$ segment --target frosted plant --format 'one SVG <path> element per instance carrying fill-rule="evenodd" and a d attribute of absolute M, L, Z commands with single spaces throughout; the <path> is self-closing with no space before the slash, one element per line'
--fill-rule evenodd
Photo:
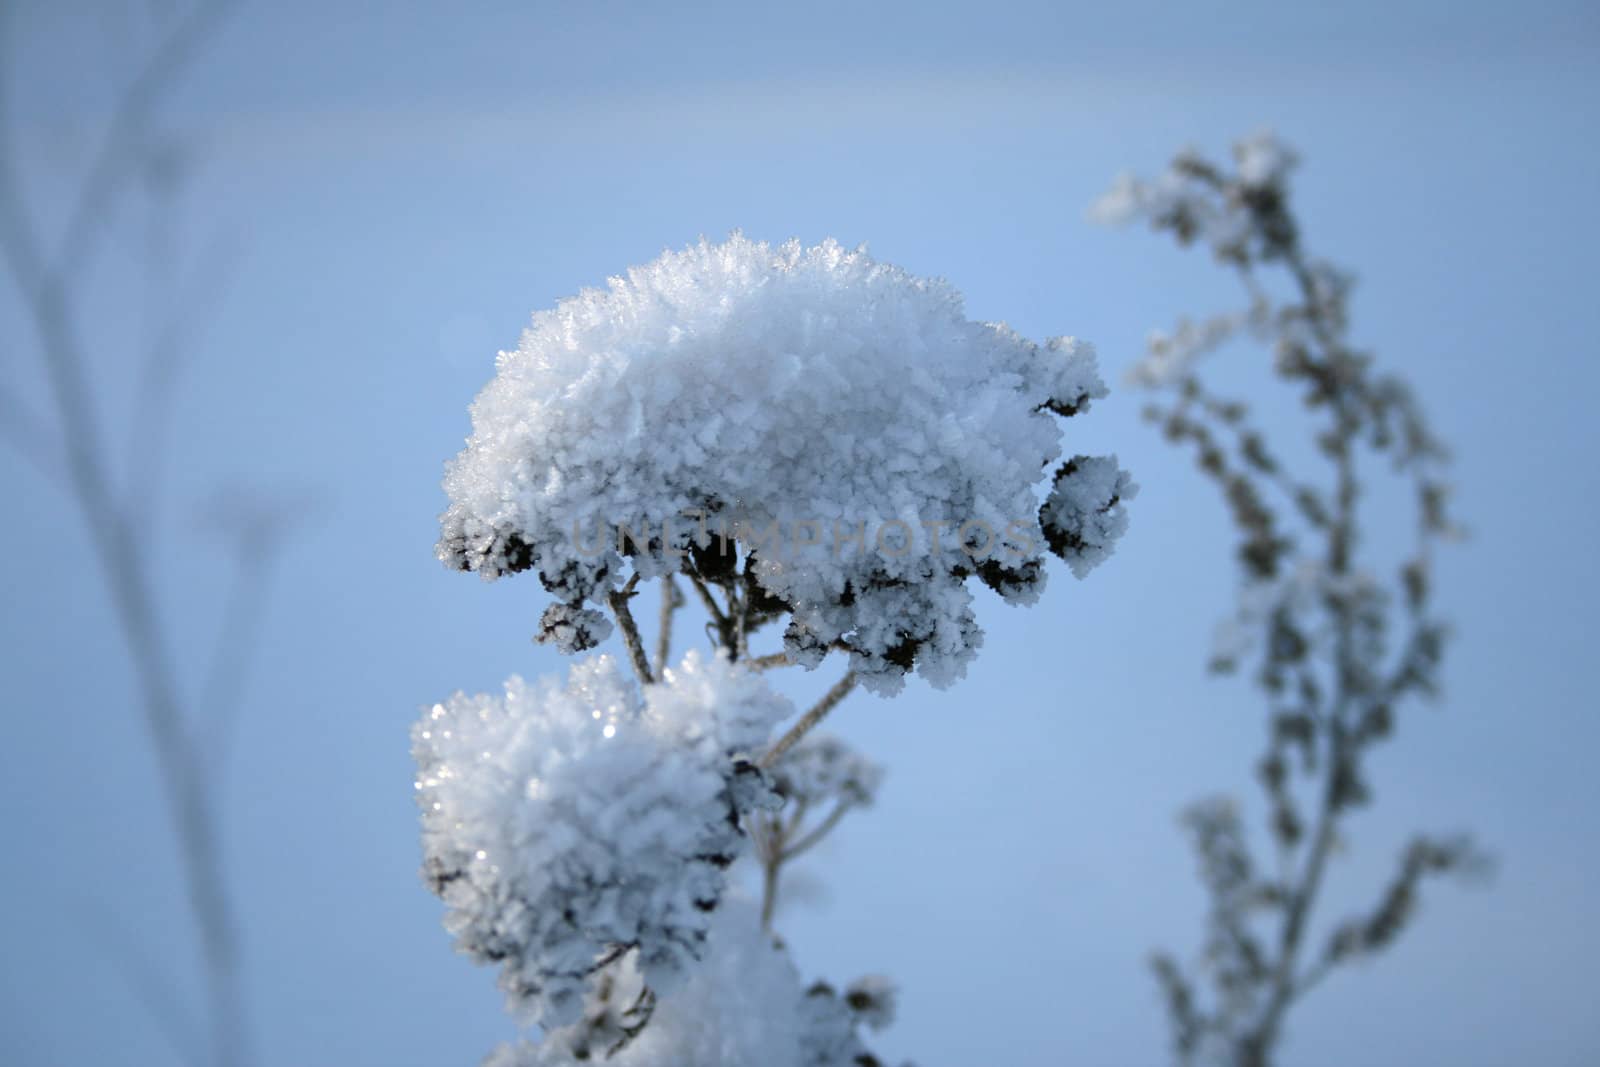
<path fill-rule="evenodd" d="M 1079 456 L 1065 464 L 1056 475 L 1050 494 L 1041 510 L 1041 521 L 1050 550 L 1066 561 L 1075 575 L 1083 577 L 1112 553 L 1116 542 L 1126 530 L 1129 521 L 1122 503 L 1138 491 L 1126 472 L 1119 469 L 1112 458 Z"/>
<path fill-rule="evenodd" d="M 1041 594 L 1047 549 L 1082 577 L 1113 550 L 1135 488 L 1111 457 L 1063 456 L 1060 423 L 1105 394 L 1090 347 L 1067 337 L 1036 345 L 1002 326 L 966 320 L 958 293 L 834 244 L 771 247 L 737 237 L 676 252 L 539 314 L 472 407 L 473 435 L 447 470 L 439 557 L 488 578 L 534 569 L 551 595 L 536 638 L 569 653 L 589 650 L 619 630 L 632 679 L 607 655 L 575 663 L 565 683 L 509 681 L 502 696 L 455 697 L 428 710 L 414 732 L 427 882 L 447 902 L 446 924 L 470 958 L 498 965 L 513 1015 L 544 1028 L 543 1040 L 502 1045 L 487 1062 L 507 1067 L 613 1060 L 617 1065 L 873 1067 L 861 1033 L 890 1023 L 895 997 L 887 978 L 805 986 L 772 928 L 782 868 L 874 800 L 884 775 L 869 759 L 811 730 L 859 684 L 891 696 L 912 670 L 940 686 L 958 679 L 981 641 L 968 578 L 1020 605 Z M 815 666 L 836 650 L 850 662 L 842 678 L 773 739 L 791 709 L 762 672 L 785 665 Z M 669 668 L 674 616 L 690 603 L 680 582 L 699 600 L 712 650 Z M 631 605 L 647 580 L 661 584 L 654 656 L 648 654 Z M 760 902 L 737 898 L 728 870 L 748 854 L 763 870 Z M 776 621 L 787 623 L 780 648 L 760 655 L 751 639 Z"/>
<path fill-rule="evenodd" d="M 959 295 L 945 282 L 918 278 L 837 244 L 770 246 L 735 237 L 673 253 L 540 313 L 472 406 L 473 434 L 447 472 L 440 558 L 489 578 L 533 568 L 558 602 L 544 615 L 543 636 L 568 651 L 597 643 L 607 629 L 585 602 L 603 605 L 625 580 L 678 573 L 737 592 L 736 616 L 722 620 L 726 645 L 740 651 L 750 628 L 786 617 L 785 649 L 794 660 L 814 667 L 832 647 L 846 651 L 864 686 L 891 694 L 913 667 L 937 685 L 956 681 L 982 641 L 965 581 L 973 576 L 1011 602 L 1031 602 L 1044 583 L 1042 552 L 1053 532 L 1039 514 L 1036 488 L 1061 453 L 1060 418 L 1080 413 L 1105 393 L 1090 346 L 1064 336 L 1036 345 L 1002 326 L 966 320 Z M 1067 464 L 1056 475 L 1058 492 L 1075 477 Z"/>
<path fill-rule="evenodd" d="M 749 823 L 763 878 L 763 925 L 772 925 L 783 868 L 821 842 L 850 812 L 871 806 L 884 777 L 884 770 L 837 738 L 812 733 L 797 744 L 772 766 L 773 789 L 783 801 L 782 810 L 760 812 Z"/>
<path fill-rule="evenodd" d="M 1195 804 L 1184 815 L 1211 904 L 1201 962 L 1189 969 L 1163 953 L 1153 963 L 1166 996 L 1178 1060 L 1261 1067 L 1274 1059 L 1288 1010 L 1337 967 L 1387 948 L 1411 918 L 1425 877 L 1481 869 L 1482 860 L 1465 838 L 1416 837 L 1371 909 L 1321 931 L 1321 949 L 1311 948 L 1313 912 L 1347 815 L 1371 801 L 1365 756 L 1390 733 L 1398 705 L 1435 691 L 1446 627 L 1433 615 L 1429 580 L 1434 544 L 1453 535 L 1441 470 L 1447 456 L 1404 381 L 1374 371 L 1372 358 L 1348 339 L 1349 274 L 1308 255 L 1290 207 L 1289 179 L 1297 156 L 1268 133 L 1237 143 L 1232 170 L 1187 150 L 1152 182 L 1123 177 L 1096 208 L 1100 217 L 1116 222 L 1141 218 L 1185 244 L 1201 241 L 1245 283 L 1247 310 L 1183 324 L 1170 334 L 1156 334 L 1131 380 L 1166 394 L 1145 412 L 1173 442 L 1194 447 L 1200 469 L 1219 485 L 1238 531 L 1242 587 L 1238 611 L 1221 629 L 1212 667 L 1223 672 L 1250 665 L 1269 711 L 1269 742 L 1258 766 L 1276 858 L 1264 864 L 1252 852 L 1239 806 L 1221 797 Z M 1314 462 L 1287 464 L 1251 422 L 1246 404 L 1217 395 L 1200 373 L 1201 357 L 1243 335 L 1271 348 L 1276 375 L 1298 392 L 1310 415 Z M 1367 507 L 1360 462 L 1375 458 L 1409 484 L 1417 540 L 1389 574 L 1371 550 L 1380 516 Z"/>
<path fill-rule="evenodd" d="M 704 959 L 681 989 L 654 1007 L 647 1026 L 630 1037 L 630 1010 L 649 995 L 638 971 L 626 963 L 586 1004 L 581 1021 L 546 1034 L 542 1041 L 501 1045 L 485 1060 L 484 1067 L 558 1067 L 602 1060 L 616 1067 L 726 1067 L 758 1064 L 762 1067 L 877 1067 L 881 1062 L 864 1046 L 862 1030 L 880 1028 L 893 1018 L 893 989 L 880 977 L 853 982 L 842 997 L 824 983 L 805 986 L 787 954 L 757 922 L 752 902 L 736 898 L 719 910 L 711 928 Z"/>
<path fill-rule="evenodd" d="M 598 973 L 596 959 L 629 951 L 654 990 L 666 992 L 700 951 L 711 913 L 723 893 L 726 869 L 739 852 L 741 817 L 771 797 L 751 759 L 790 706 L 755 673 L 692 651 L 680 667 L 643 691 L 608 656 L 577 663 L 564 684 L 548 680 L 531 686 L 514 677 L 501 696 L 457 696 L 432 708 L 413 730 L 427 879 L 451 909 L 446 923 L 467 955 L 502 966 L 501 982 L 516 1013 L 547 1026 L 571 1022 Z"/>

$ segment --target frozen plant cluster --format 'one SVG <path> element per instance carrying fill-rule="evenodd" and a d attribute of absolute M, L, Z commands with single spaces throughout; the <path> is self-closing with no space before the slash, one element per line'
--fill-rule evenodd
<path fill-rule="evenodd" d="M 439 557 L 488 578 L 533 568 L 556 599 L 543 620 L 543 638 L 571 652 L 603 640 L 610 624 L 594 609 L 629 580 L 683 572 L 708 583 L 728 582 L 742 551 L 749 604 L 765 621 L 787 618 L 784 646 L 792 660 L 813 667 L 832 649 L 845 650 L 861 683 L 879 693 L 894 693 L 913 668 L 937 686 L 958 680 L 982 641 L 966 579 L 975 577 L 1010 602 L 1030 603 L 1043 587 L 1043 548 L 1093 535 L 1070 561 L 1079 576 L 1105 555 L 1123 522 L 1120 500 L 1099 493 L 1107 514 L 1088 519 L 1069 508 L 1039 508 L 1038 490 L 1062 455 L 1060 418 L 1080 413 L 1105 393 L 1090 346 L 1065 336 L 1037 345 L 1002 325 L 968 321 L 958 292 L 834 243 L 768 245 L 737 236 L 676 251 L 539 313 L 472 406 L 473 433 L 448 470 Z M 1070 484 L 1086 468 L 1081 459 L 1054 471 L 1057 498 L 1078 504 L 1097 494 Z M 1071 515 L 1079 526 L 1063 532 L 1050 525 L 1057 515 Z"/>
<path fill-rule="evenodd" d="M 509 1006 L 519 1017 L 551 1027 L 574 1022 L 605 968 L 596 962 L 625 954 L 656 993 L 670 992 L 702 950 L 712 914 L 724 892 L 727 870 L 742 846 L 741 815 L 776 799 L 751 761 L 792 706 L 757 675 L 718 656 L 692 653 L 643 691 L 606 656 L 576 662 L 565 682 L 510 680 L 501 695 L 456 696 L 431 708 L 413 730 L 417 799 L 422 810 L 425 878 L 450 908 L 446 920 L 460 950 L 480 962 L 498 963 Z"/>
<path fill-rule="evenodd" d="M 1295 243 L 1293 220 L 1285 209 L 1288 177 L 1298 162 L 1298 156 L 1270 131 L 1262 130 L 1233 144 L 1235 172 L 1227 177 L 1195 150 L 1180 152 L 1163 173 L 1147 181 L 1123 173 L 1092 208 L 1091 215 L 1105 224 L 1121 224 L 1145 218 L 1157 229 L 1170 230 L 1185 244 L 1198 240 L 1210 246 L 1219 259 L 1240 264 L 1279 256 Z"/>
<path fill-rule="evenodd" d="M 1324 886 L 1344 840 L 1346 819 L 1373 802 L 1370 753 L 1392 735 L 1402 703 L 1435 695 L 1447 629 L 1430 599 L 1434 550 L 1457 533 L 1448 512 L 1447 451 L 1434 435 L 1408 383 L 1380 368 L 1350 337 L 1351 274 L 1311 253 L 1293 211 L 1290 177 L 1297 156 L 1268 133 L 1236 143 L 1231 167 L 1187 149 L 1151 181 L 1123 177 L 1098 207 L 1103 219 L 1140 220 L 1186 244 L 1202 243 L 1246 291 L 1247 311 L 1181 322 L 1175 332 L 1155 334 L 1133 381 L 1156 390 L 1144 414 L 1171 442 L 1192 450 L 1200 471 L 1217 485 L 1237 532 L 1236 557 L 1242 579 L 1238 613 L 1222 628 L 1211 666 L 1218 671 L 1248 670 L 1267 713 L 1266 744 L 1256 767 L 1273 854 L 1258 855 L 1243 809 L 1226 798 L 1197 802 L 1184 816 L 1211 903 L 1197 966 L 1187 967 L 1163 952 L 1154 958 L 1180 1063 L 1225 1062 L 1251 1067 L 1274 1063 L 1289 1013 L 1330 971 L 1387 949 L 1412 918 L 1423 881 L 1481 870 L 1482 857 L 1462 834 L 1415 836 L 1368 907 L 1321 934 Z M 1202 355 L 1243 335 L 1269 349 L 1272 374 L 1302 401 L 1304 435 L 1285 452 L 1279 426 L 1269 434 L 1244 400 L 1222 393 L 1200 365 Z M 1387 551 L 1383 532 L 1395 516 L 1404 516 L 1415 540 L 1398 554 Z M 1403 492 L 1373 491 L 1384 471 L 1400 480 Z"/>
<path fill-rule="evenodd" d="M 456 696 L 427 710 L 413 732 L 427 884 L 447 903 L 446 925 L 469 958 L 498 967 L 509 1010 L 543 1036 L 497 1047 L 487 1067 L 556 1067 L 593 1062 L 645 1067 L 881 1067 L 863 1036 L 892 1022 L 896 992 L 885 977 L 806 985 L 773 928 L 785 870 L 879 793 L 883 769 L 815 727 L 859 685 L 891 695 L 913 670 L 937 685 L 958 679 L 981 642 L 968 578 L 1019 604 L 1039 596 L 1051 550 L 1081 578 L 1113 550 L 1135 488 L 1113 458 L 1063 454 L 1062 422 L 1105 394 L 1090 347 L 1065 336 L 1038 345 L 999 325 L 968 321 L 955 290 L 834 244 L 769 246 L 737 236 L 673 253 L 540 313 L 472 406 L 473 433 L 446 473 L 440 559 L 488 578 L 534 569 L 549 594 L 537 640 L 580 654 L 619 630 L 632 676 L 606 655 L 577 660 L 564 681 L 508 682 L 502 695 Z M 834 650 L 850 660 L 845 675 L 774 737 L 793 710 L 764 673 L 795 664 L 813 668 Z M 714 651 L 670 663 L 675 613 L 698 601 Z M 661 580 L 652 657 L 629 605 L 643 581 Z M 729 870 L 744 855 L 760 873 L 760 900 L 746 900 L 730 885 Z M 753 654 L 751 635 L 785 621 L 782 651 Z"/>
<path fill-rule="evenodd" d="M 1127 529 L 1128 519 L 1123 502 L 1138 493 L 1127 472 L 1119 469 L 1114 458 L 1077 456 L 1064 465 L 1056 475 L 1051 492 L 1040 513 L 1042 527 L 1051 551 L 1063 559 L 1080 579 L 1111 554 L 1117 541 Z"/>
<path fill-rule="evenodd" d="M 751 901 L 730 898 L 713 919 L 704 959 L 681 989 L 652 1008 L 648 1024 L 629 1037 L 637 1007 L 652 997 L 637 970 L 628 962 L 617 968 L 608 986 L 587 998 L 581 1021 L 547 1033 L 542 1041 L 501 1045 L 484 1062 L 484 1067 L 568 1067 L 597 1060 L 620 1067 L 879 1067 L 882 1062 L 866 1048 L 861 1031 L 885 1027 L 893 1018 L 894 990 L 885 980 L 874 976 L 857 981 L 841 995 L 822 982 L 805 987 L 788 955 L 760 925 Z"/>

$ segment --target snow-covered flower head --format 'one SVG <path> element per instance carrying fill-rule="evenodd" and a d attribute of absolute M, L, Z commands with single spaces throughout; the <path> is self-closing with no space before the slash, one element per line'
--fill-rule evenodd
<path fill-rule="evenodd" d="M 752 808 L 777 801 L 747 756 L 756 754 L 792 706 L 755 674 L 726 660 L 694 653 L 643 691 L 606 656 L 577 662 L 564 683 L 508 681 L 502 695 L 457 696 L 426 711 L 412 733 L 423 821 L 424 877 L 449 907 L 446 923 L 461 950 L 480 962 L 498 963 L 509 1006 L 520 1016 L 550 1026 L 573 1021 L 605 957 L 628 953 L 653 989 L 666 992 L 700 951 L 726 882 L 725 870 L 744 844 L 738 820 Z"/>
<path fill-rule="evenodd" d="M 789 620 L 784 644 L 792 657 L 812 667 L 832 648 L 846 649 L 866 686 L 891 693 L 913 667 L 938 685 L 959 677 L 981 641 L 965 579 L 976 577 L 1010 601 L 1031 602 L 1041 588 L 1048 530 L 1040 528 L 1038 488 L 1062 452 L 1059 416 L 1075 415 L 1105 393 L 1090 346 L 1066 337 L 1036 345 L 1003 326 L 967 320 L 959 294 L 944 281 L 919 278 L 838 244 L 769 246 L 736 235 L 721 244 L 701 242 L 540 312 L 472 406 L 473 434 L 448 468 L 439 557 L 489 578 L 533 568 L 560 602 L 546 618 L 546 636 L 570 651 L 602 639 L 607 625 L 584 604 L 603 601 L 629 568 L 645 578 L 682 570 L 712 584 L 744 583 L 755 614 Z"/>

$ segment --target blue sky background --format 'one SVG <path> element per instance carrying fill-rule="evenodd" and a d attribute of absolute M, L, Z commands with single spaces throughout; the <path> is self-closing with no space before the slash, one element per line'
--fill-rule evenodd
<path fill-rule="evenodd" d="M 1378 805 L 1353 822 L 1323 918 L 1368 904 L 1411 831 L 1472 829 L 1500 860 L 1488 887 L 1433 886 L 1410 933 L 1374 964 L 1337 975 L 1291 1016 L 1286 1065 L 1586 1064 L 1600 1057 L 1593 993 L 1599 735 L 1589 670 L 1596 601 L 1594 254 L 1600 234 L 1595 7 L 1454 3 L 1307 5 L 576 5 L 246 4 L 206 52 L 169 112 L 204 148 L 179 247 L 226 235 L 240 250 L 202 355 L 179 393 L 163 562 L 170 615 L 196 677 L 214 628 L 227 559 L 199 534 L 208 491 L 241 481 L 316 500 L 316 515 L 284 556 L 227 779 L 227 844 L 245 930 L 250 1000 L 265 1065 L 469 1065 L 511 1031 L 489 973 L 455 957 L 420 879 L 407 730 L 419 704 L 564 665 L 529 641 L 543 596 L 531 578 L 486 585 L 433 561 L 441 465 L 467 434 L 466 406 L 533 310 L 702 234 L 840 240 L 961 288 L 972 316 L 1096 341 L 1108 379 L 1121 376 L 1152 326 L 1238 303 L 1212 264 L 1145 233 L 1091 227 L 1084 209 L 1120 169 L 1150 173 L 1186 142 L 1221 153 L 1233 137 L 1270 124 L 1304 152 L 1297 197 L 1313 249 L 1358 271 L 1354 333 L 1415 383 L 1457 456 L 1458 506 L 1474 537 L 1442 558 L 1441 601 L 1458 627 L 1439 707 L 1414 709 L 1374 766 Z M 890 972 L 903 984 L 901 1021 L 877 1044 L 924 1066 L 1161 1064 L 1168 1032 L 1143 958 L 1156 945 L 1193 953 L 1205 904 L 1174 814 L 1203 793 L 1253 794 L 1262 713 L 1249 688 L 1202 675 L 1211 628 L 1232 602 L 1228 523 L 1209 485 L 1136 418 L 1140 398 L 1124 388 L 1069 427 L 1072 448 L 1116 452 L 1144 486 L 1114 560 L 1080 584 L 1062 569 L 1033 610 L 979 602 L 989 642 L 964 684 L 942 693 L 915 682 L 894 702 L 857 695 L 836 714 L 835 727 L 890 768 L 879 808 L 850 820 L 807 868 L 823 891 L 780 921 L 808 976 Z M 0 642 L 7 676 L 0 801 L 9 818 L 0 900 L 0 1034 L 16 1065 L 165 1064 L 174 1056 L 101 945 L 114 925 L 192 998 L 191 937 L 147 744 L 127 703 L 130 676 L 82 531 L 62 494 L 0 450 L 7 521 L 0 523 Z M 63 184 L 140 40 L 138 18 L 107 24 L 104 7 L 33 2 L 10 11 L 12 120 L 40 219 L 58 218 Z M 117 258 L 100 273 L 88 322 L 106 415 L 123 433 L 139 278 Z M 0 295 L 5 380 L 44 402 L 31 336 L 9 288 Z M 1296 424 L 1254 349 L 1222 356 L 1277 426 Z"/>

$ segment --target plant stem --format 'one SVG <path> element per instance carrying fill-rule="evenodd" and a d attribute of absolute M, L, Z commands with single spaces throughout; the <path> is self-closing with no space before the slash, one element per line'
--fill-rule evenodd
<path fill-rule="evenodd" d="M 829 712 L 847 696 L 856 685 L 857 677 L 853 670 L 848 670 L 842 678 L 775 743 L 759 761 L 758 765 L 764 769 L 769 769 L 791 748 L 827 716 Z"/>
<path fill-rule="evenodd" d="M 668 575 L 662 579 L 661 597 L 655 658 L 655 673 L 658 678 L 664 674 L 670 654 L 674 613 L 677 607 L 680 594 L 672 577 Z"/>
<path fill-rule="evenodd" d="M 634 669 L 641 682 L 645 684 L 653 684 L 654 680 L 639 632 L 628 605 L 628 595 L 618 590 L 610 590 L 607 595 L 607 602 L 617 620 Z"/>

